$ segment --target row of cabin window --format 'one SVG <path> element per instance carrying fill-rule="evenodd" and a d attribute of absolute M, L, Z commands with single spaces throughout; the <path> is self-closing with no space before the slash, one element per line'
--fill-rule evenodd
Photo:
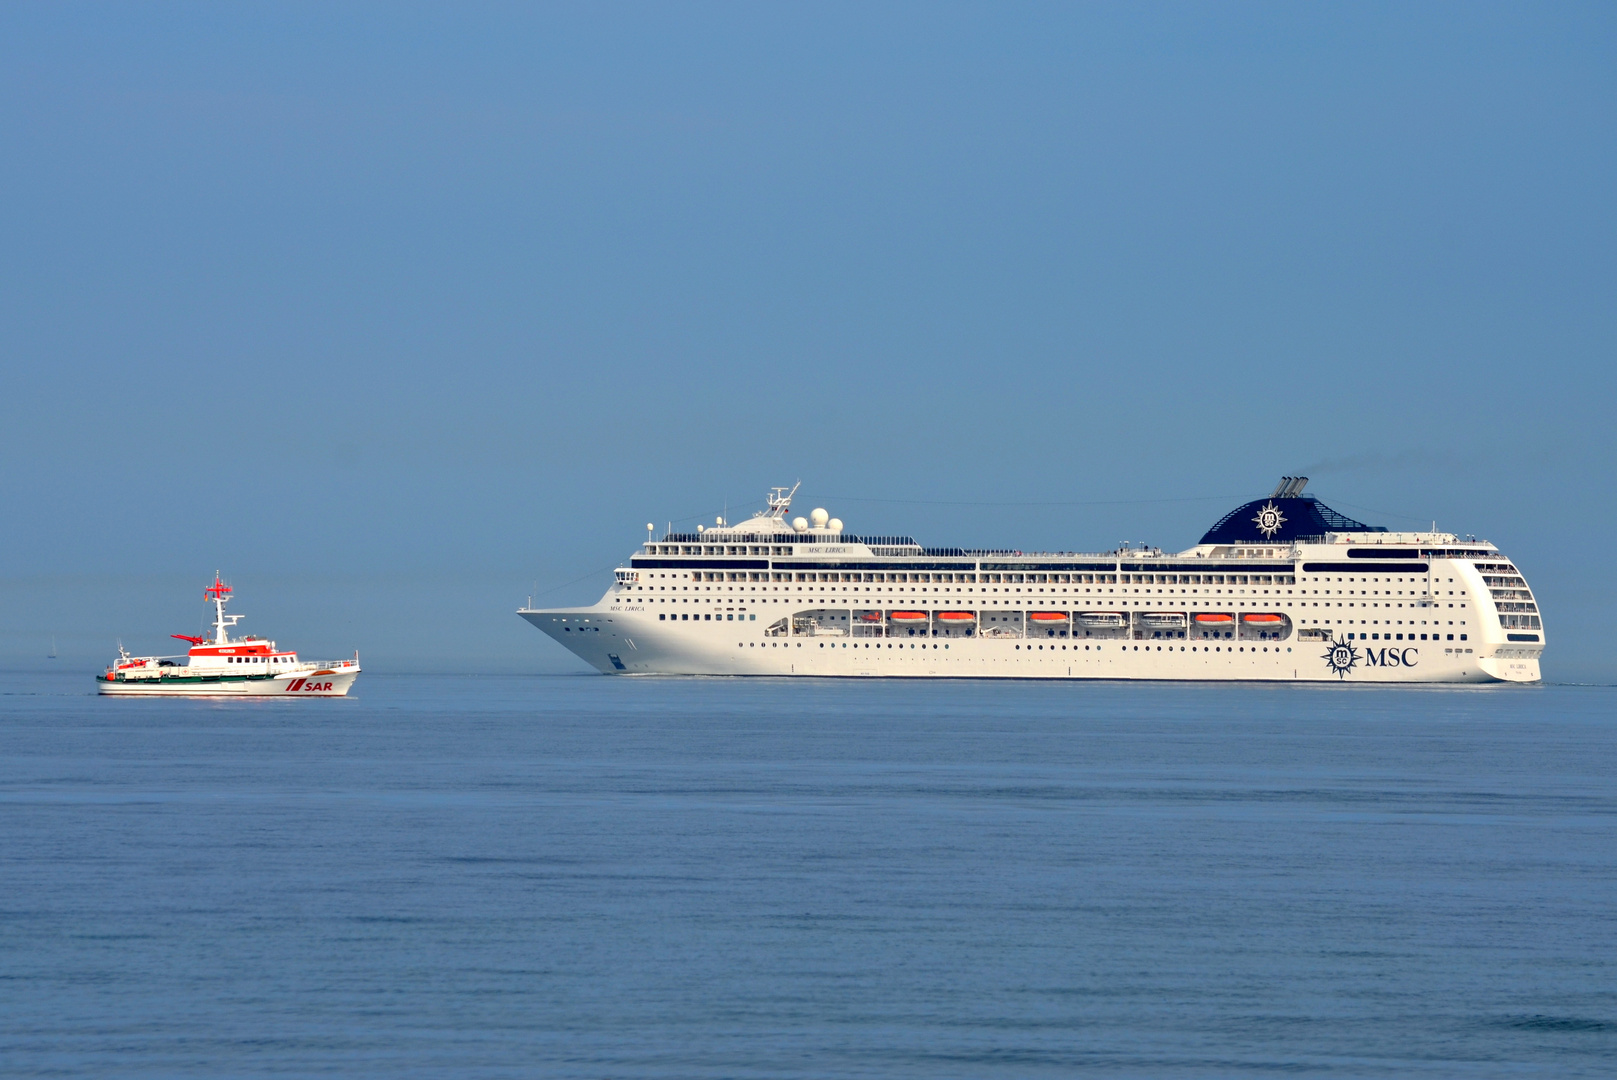
<path fill-rule="evenodd" d="M 788 556 L 793 553 L 791 546 L 771 545 L 726 545 L 720 544 L 706 545 L 646 544 L 647 554 L 676 555 L 745 555 L 762 556 L 773 555 Z"/>
<path fill-rule="evenodd" d="M 698 581 L 772 582 L 931 583 L 1117 584 L 1119 580 L 1131 584 L 1295 584 L 1295 575 L 1207 574 L 1117 574 L 949 573 L 800 572 L 796 573 L 757 571 L 696 571 L 691 578 Z"/>
<path fill-rule="evenodd" d="M 1131 573 L 1122 575 L 1125 584 L 1209 585 L 1295 585 L 1296 577 L 1292 574 L 1165 574 Z"/>
<path fill-rule="evenodd" d="M 981 580 L 986 583 L 1039 583 L 1062 584 L 1116 584 L 1120 575 L 1105 573 L 989 573 L 981 575 Z"/>
<path fill-rule="evenodd" d="M 986 581 L 994 575 L 979 575 L 971 573 L 934 573 L 912 572 L 905 573 L 841 572 L 800 572 L 796 574 L 783 575 L 784 580 L 803 582 L 901 583 L 974 583 L 979 580 Z"/>
<path fill-rule="evenodd" d="M 659 621 L 756 621 L 756 614 L 709 614 L 695 613 L 673 614 L 659 613 Z"/>
<path fill-rule="evenodd" d="M 1125 584 L 1204 585 L 1295 585 L 1295 574 L 1155 574 L 1133 573 L 1120 575 L 1100 573 L 963 573 L 799 572 L 739 571 L 695 571 L 693 580 L 713 582 L 939 583 L 1032 584 L 1117 584 L 1120 577 Z"/>
<path fill-rule="evenodd" d="M 694 571 L 691 580 L 714 582 L 788 582 L 913 583 L 974 583 L 980 575 L 959 573 L 886 573 L 828 572 L 824 573 L 748 571 Z M 982 580 L 997 579 L 1002 575 L 981 575 Z"/>

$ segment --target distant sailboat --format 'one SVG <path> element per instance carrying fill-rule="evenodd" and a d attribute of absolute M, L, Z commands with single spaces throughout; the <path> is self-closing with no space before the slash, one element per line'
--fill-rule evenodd
<path fill-rule="evenodd" d="M 56 640 L 54 635 L 52 635 L 52 639 L 51 648 L 47 658 L 53 660 L 58 658 L 57 653 Z"/>

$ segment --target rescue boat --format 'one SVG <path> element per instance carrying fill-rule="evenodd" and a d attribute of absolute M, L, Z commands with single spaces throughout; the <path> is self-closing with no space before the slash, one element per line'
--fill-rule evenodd
<path fill-rule="evenodd" d="M 170 636 L 192 643 L 186 656 L 131 656 L 120 644 L 118 657 L 97 680 L 98 692 L 104 695 L 135 696 L 232 696 L 345 697 L 360 672 L 357 651 L 352 660 L 302 661 L 295 652 L 279 650 L 275 642 L 251 635 L 232 639 L 227 631 L 244 617 L 224 613 L 232 591 L 217 575 L 214 583 L 205 590 L 205 600 L 216 608 L 213 639 L 177 634 Z"/>

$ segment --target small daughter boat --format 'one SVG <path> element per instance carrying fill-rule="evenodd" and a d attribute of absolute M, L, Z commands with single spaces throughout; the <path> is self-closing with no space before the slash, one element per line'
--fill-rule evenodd
<path fill-rule="evenodd" d="M 193 644 L 185 657 L 133 657 L 120 645 L 118 658 L 97 681 L 99 694 L 130 696 L 241 696 L 328 697 L 345 696 L 360 672 L 358 659 L 334 661 L 300 661 L 296 653 L 279 650 L 274 642 L 251 635 L 232 640 L 227 633 L 244 616 L 224 614 L 232 590 L 217 578 L 205 591 L 205 599 L 216 609 L 213 639 L 176 634 L 171 636 Z"/>

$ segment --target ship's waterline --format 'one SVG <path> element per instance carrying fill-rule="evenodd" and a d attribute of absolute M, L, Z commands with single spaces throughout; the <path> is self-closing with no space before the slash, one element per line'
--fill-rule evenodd
<path fill-rule="evenodd" d="M 1348 519 L 1302 491 L 1306 478 L 1287 478 L 1269 495 L 1227 513 L 1191 548 L 1176 554 L 1127 547 L 1104 553 L 1042 552 L 923 547 L 908 536 L 852 536 L 822 508 L 807 518 L 788 518 L 794 490 L 774 489 L 764 510 L 744 522 L 646 540 L 598 604 L 583 608 L 519 610 L 520 615 L 604 674 L 642 674 L 1471 683 L 1538 680 L 1545 632 L 1537 604 L 1518 569 L 1492 544 L 1438 531 L 1394 532 Z"/>

